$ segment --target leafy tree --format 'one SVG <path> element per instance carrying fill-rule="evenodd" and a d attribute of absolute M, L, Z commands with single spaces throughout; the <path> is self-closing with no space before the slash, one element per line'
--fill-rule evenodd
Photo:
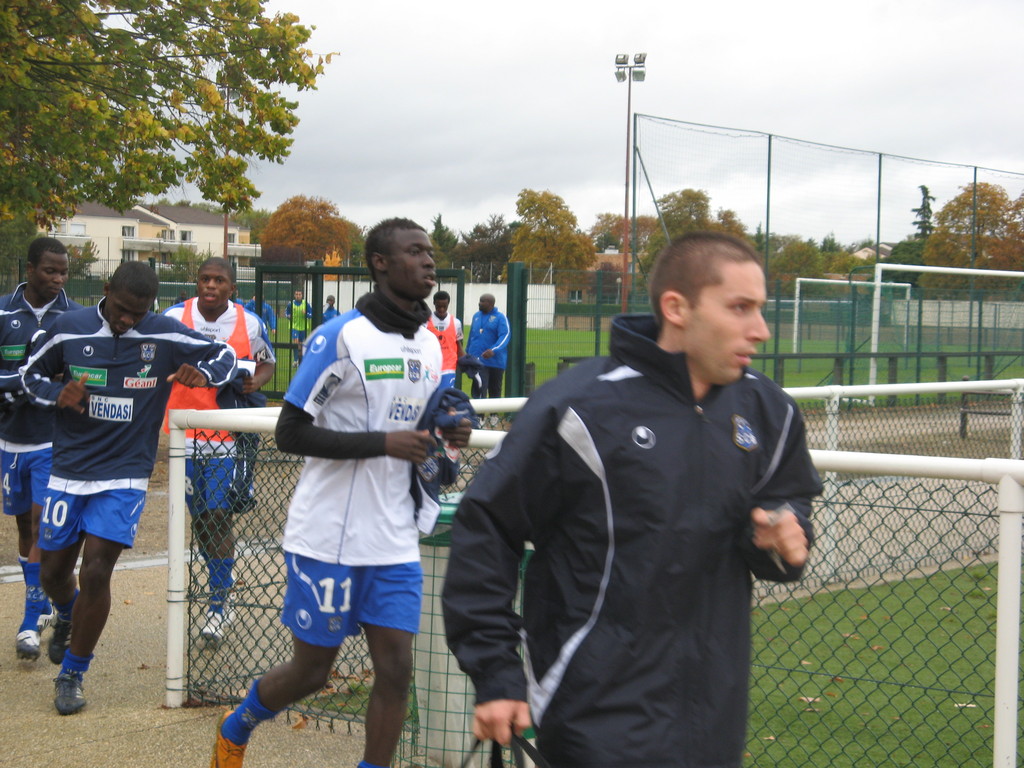
<path fill-rule="evenodd" d="M 922 201 L 920 207 L 911 210 L 917 217 L 912 224 L 918 229 L 916 237 L 922 240 L 927 239 L 934 229 L 932 221 L 932 215 L 931 202 L 935 201 L 934 197 L 930 195 L 928 186 L 920 185 L 919 189 L 922 195 Z"/>
<path fill-rule="evenodd" d="M 512 255 L 512 236 L 516 226 L 505 223 L 504 216 L 497 214 L 490 216 L 487 222 L 475 225 L 469 233 L 461 232 L 461 243 L 456 247 L 453 259 L 453 267 L 467 269 L 475 281 L 488 282 L 499 279 Z"/>
<path fill-rule="evenodd" d="M 658 199 L 658 208 L 670 238 L 675 238 L 693 231 L 708 230 L 724 232 L 742 238 L 749 238 L 746 229 L 736 213 L 729 209 L 720 209 L 712 216 L 710 196 L 704 190 L 684 189 L 666 195 Z M 657 253 L 666 243 L 663 231 L 659 226 L 652 233 L 647 243 L 641 263 L 645 271 Z"/>
<path fill-rule="evenodd" d="M 771 278 L 781 280 L 787 283 L 794 283 L 796 277 L 819 278 L 824 275 L 824 260 L 821 252 L 815 240 L 803 240 L 795 236 L 779 236 L 773 238 L 773 243 L 777 249 L 770 259 L 771 271 Z"/>
<path fill-rule="evenodd" d="M 432 229 L 430 233 L 430 237 L 434 247 L 434 259 L 438 267 L 448 268 L 453 266 L 453 258 L 455 250 L 459 243 L 459 236 L 442 222 L 442 215 L 438 214 L 432 221 Z"/>
<path fill-rule="evenodd" d="M 882 263 L 893 264 L 901 264 L 915 266 L 920 266 L 924 264 L 925 239 L 921 239 L 919 235 L 915 235 L 896 244 L 888 257 L 882 259 Z M 887 271 L 882 273 L 887 281 L 909 283 L 916 286 L 923 274 L 918 272 Z"/>
<path fill-rule="evenodd" d="M 38 229 L 29 217 L 24 216 L 4 221 L 0 219 L 0 291 L 7 292 L 13 289 L 22 277 L 22 265 L 27 257 L 29 244 L 38 234 Z"/>
<path fill-rule="evenodd" d="M 562 198 L 549 191 L 540 192 L 524 188 L 518 195 L 516 209 L 521 221 L 513 236 L 513 258 L 524 263 L 544 267 L 551 265 L 557 270 L 584 270 L 593 263 L 595 255 L 594 247 L 588 235 L 579 231 L 576 217 L 567 206 Z"/>
<path fill-rule="evenodd" d="M 266 247 L 288 246 L 300 249 L 305 260 L 321 260 L 334 250 L 346 257 L 351 253 L 358 227 L 341 216 L 336 206 L 325 199 L 317 197 L 295 196 L 285 201 L 271 215 L 261 235 L 262 244 Z"/>
<path fill-rule="evenodd" d="M 250 243 L 261 243 L 261 236 L 272 214 L 269 210 L 263 209 L 251 209 L 246 211 L 238 211 L 231 214 L 231 219 L 241 226 L 250 229 Z"/>
<path fill-rule="evenodd" d="M 137 0 L 6 0 L 0 8 L 0 202 L 0 218 L 31 214 L 41 226 L 73 215 L 76 203 L 92 200 L 125 211 L 144 195 L 157 194 L 183 181 L 194 183 L 205 197 L 228 210 L 247 209 L 258 192 L 247 176 L 249 159 L 280 161 L 288 155 L 297 104 L 283 96 L 284 86 L 311 90 L 331 56 L 318 56 L 303 47 L 312 32 L 289 13 L 265 17 L 263 0 L 141 2 Z"/>
<path fill-rule="evenodd" d="M 624 218 L 621 214 L 609 213 L 597 214 L 594 225 L 590 228 L 589 234 L 599 255 L 610 247 L 621 253 L 621 244 L 623 233 L 623 224 Z M 646 251 L 651 235 L 659 226 L 657 218 L 652 216 L 637 216 L 631 227 L 635 224 L 636 233 L 635 252 L 640 253 Z"/>
<path fill-rule="evenodd" d="M 844 250 L 835 236 L 834 232 L 831 232 L 823 238 L 820 247 L 821 253 L 836 253 Z"/>
<path fill-rule="evenodd" d="M 922 259 L 927 265 L 1007 270 L 1021 270 L 1024 266 L 1024 240 L 1021 240 L 1024 203 L 1020 199 L 1013 203 L 1004 189 L 997 185 L 978 182 L 976 192 L 972 184 L 962 187 L 961 192 L 945 204 L 935 217 L 935 228 L 925 243 Z M 951 289 L 964 288 L 963 276 L 953 275 L 924 274 L 918 282 L 922 287 Z M 1012 279 L 985 279 L 984 288 L 990 290 L 1019 286 L 1020 281 Z"/>
<path fill-rule="evenodd" d="M 88 240 L 81 246 L 71 245 L 67 246 L 67 250 L 69 259 L 69 268 L 68 275 L 69 279 L 87 278 L 90 274 L 90 265 L 98 261 L 98 251 L 94 241 Z"/>
<path fill-rule="evenodd" d="M 200 265 L 207 259 L 214 255 L 210 250 L 201 252 L 180 244 L 170 255 L 168 262 L 160 267 L 160 278 L 164 281 L 171 282 L 194 283 L 198 274 Z"/>

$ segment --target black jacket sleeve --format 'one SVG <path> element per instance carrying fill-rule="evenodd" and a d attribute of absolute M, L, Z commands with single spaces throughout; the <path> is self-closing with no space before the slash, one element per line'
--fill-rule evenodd
<path fill-rule="evenodd" d="M 374 432 L 346 433 L 315 426 L 313 416 L 302 409 L 286 401 L 283 405 L 275 431 L 275 436 L 278 447 L 282 452 L 328 459 L 354 459 L 386 456 L 385 443 L 386 432 Z"/>

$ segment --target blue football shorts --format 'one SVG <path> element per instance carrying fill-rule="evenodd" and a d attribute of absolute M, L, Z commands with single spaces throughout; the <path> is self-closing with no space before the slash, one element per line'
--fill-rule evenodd
<path fill-rule="evenodd" d="M 18 515 L 30 511 L 33 503 L 42 505 L 46 494 L 52 464 L 52 448 L 46 448 L 35 451 L 16 453 L 0 450 L 0 462 L 2 466 L 3 506 L 4 515 Z"/>
<path fill-rule="evenodd" d="M 339 647 L 346 637 L 358 634 L 362 624 L 398 629 L 414 634 L 418 633 L 421 607 L 423 578 L 422 568 L 418 562 L 381 566 L 348 566 L 324 562 L 292 553 L 286 553 L 287 585 L 281 620 L 299 640 L 312 645 L 327 647 Z"/>
<path fill-rule="evenodd" d="M 131 547 L 137 534 L 138 524 L 146 499 L 146 491 L 135 489 L 117 489 L 101 491 L 87 495 L 79 495 L 50 488 L 47 492 L 40 521 L 39 544 L 40 549 L 54 551 L 64 549 L 77 543 L 82 534 L 89 534 Z"/>
<path fill-rule="evenodd" d="M 193 515 L 202 514 L 212 509 L 228 509 L 231 504 L 229 496 L 234 479 L 235 465 L 235 458 L 224 456 L 198 456 L 194 458 L 186 458 L 186 501 L 189 512 Z"/>

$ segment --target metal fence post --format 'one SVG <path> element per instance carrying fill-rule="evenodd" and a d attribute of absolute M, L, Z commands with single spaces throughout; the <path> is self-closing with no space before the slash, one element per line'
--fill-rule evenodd
<path fill-rule="evenodd" d="M 509 262 L 507 273 L 508 277 L 507 314 L 511 335 L 509 346 L 505 387 L 506 396 L 524 396 L 526 334 L 527 296 L 527 274 L 522 262 Z"/>
<path fill-rule="evenodd" d="M 1018 698 L 1021 591 L 1021 554 L 1022 516 L 1024 512 L 1024 488 L 1008 474 L 999 481 L 999 545 L 997 596 L 996 656 L 995 674 L 993 767 L 998 768 L 1011 768 L 1016 767 Z"/>

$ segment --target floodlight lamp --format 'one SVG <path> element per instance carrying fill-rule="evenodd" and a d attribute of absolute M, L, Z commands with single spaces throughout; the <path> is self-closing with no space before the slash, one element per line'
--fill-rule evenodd
<path fill-rule="evenodd" d="M 616 66 L 623 66 L 628 64 L 629 58 L 628 54 L 617 54 L 615 60 Z"/>
<path fill-rule="evenodd" d="M 645 53 L 638 53 L 634 55 L 634 64 L 639 65 L 643 65 L 645 62 L 647 54 Z"/>
<path fill-rule="evenodd" d="M 632 77 L 633 81 L 642 82 L 645 80 L 645 69 L 641 68 L 632 70 Z"/>
<path fill-rule="evenodd" d="M 626 81 L 626 70 L 622 69 L 615 69 L 615 75 L 617 82 L 622 82 Z"/>

